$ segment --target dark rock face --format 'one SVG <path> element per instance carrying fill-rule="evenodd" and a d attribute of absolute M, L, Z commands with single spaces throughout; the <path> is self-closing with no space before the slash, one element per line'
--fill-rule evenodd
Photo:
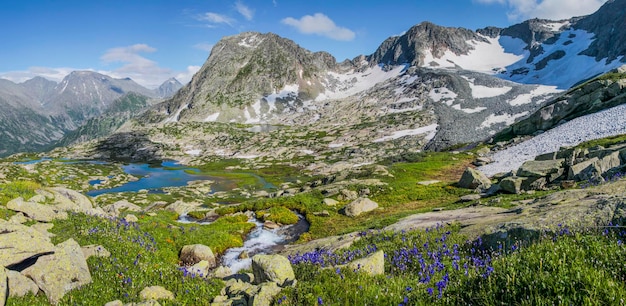
<path fill-rule="evenodd" d="M 466 42 L 469 40 L 480 41 L 486 41 L 485 38 L 468 29 L 460 28 L 450 28 L 439 26 L 428 22 L 424 22 L 413 27 L 403 35 L 389 38 L 382 43 L 375 53 L 366 58 L 372 65 L 380 63 L 394 65 L 402 64 L 423 65 L 425 57 L 425 51 L 430 49 L 434 57 L 439 57 L 443 55 L 445 51 L 449 50 L 456 54 L 465 54 L 474 48 Z"/>
<path fill-rule="evenodd" d="M 581 54 L 592 56 L 599 60 L 606 58 L 609 62 L 626 54 L 626 25 L 626 1 L 620 0 L 609 0 L 595 13 L 581 18 L 574 23 L 573 27 L 591 32 L 595 34 L 595 39 L 587 50 Z M 626 62 L 626 58 L 622 58 L 622 62 Z"/>

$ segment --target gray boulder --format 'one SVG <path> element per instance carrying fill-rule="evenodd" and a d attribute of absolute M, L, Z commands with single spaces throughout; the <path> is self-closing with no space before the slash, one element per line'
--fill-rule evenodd
<path fill-rule="evenodd" d="M 0 266 L 5 267 L 19 263 L 28 258 L 48 253 L 54 252 L 55 248 L 51 242 L 49 237 L 38 231 L 29 227 L 19 224 L 10 223 L 0 219 L 0 251 Z"/>
<path fill-rule="evenodd" d="M 250 304 L 253 306 L 268 306 L 272 305 L 273 299 L 280 293 L 281 289 L 276 283 L 272 282 L 267 282 L 260 285 L 258 293 L 252 297 Z"/>
<path fill-rule="evenodd" d="M 141 290 L 139 294 L 141 300 L 145 301 L 152 300 L 158 300 L 162 299 L 169 300 L 174 300 L 174 294 L 170 291 L 161 286 L 150 286 Z"/>
<path fill-rule="evenodd" d="M 54 187 L 46 189 L 50 192 L 54 195 L 55 208 L 62 211 L 68 211 L 81 212 L 90 214 L 93 208 L 93 204 L 89 198 L 79 192 L 70 189 L 59 187 Z"/>
<path fill-rule="evenodd" d="M 330 198 L 324 198 L 323 201 L 324 204 L 328 206 L 334 206 L 338 204 L 338 201 L 335 200 Z"/>
<path fill-rule="evenodd" d="M 491 186 L 491 181 L 483 173 L 478 170 L 468 167 L 464 172 L 459 182 L 458 181 L 458 186 L 462 188 L 473 189 L 477 189 L 488 190 Z"/>
<path fill-rule="evenodd" d="M 290 262 L 287 258 L 281 255 L 267 255 L 259 254 L 252 257 L 252 266 L 255 282 L 258 284 L 268 281 L 272 282 L 276 282 L 279 286 L 284 287 L 293 283 L 295 279 L 295 275 Z"/>
<path fill-rule="evenodd" d="M 119 216 L 122 211 L 140 212 L 142 209 L 141 207 L 135 204 L 131 203 L 126 200 L 121 200 L 111 204 L 103 207 L 103 210 L 108 214 L 115 217 Z"/>
<path fill-rule="evenodd" d="M 569 168 L 568 175 L 568 180 L 585 181 L 583 180 L 596 179 L 601 177 L 601 170 L 596 167 L 596 162 L 600 160 L 596 157 L 590 159 L 573 165 Z"/>
<path fill-rule="evenodd" d="M 384 251 L 380 250 L 366 257 L 351 262 L 346 266 L 350 269 L 370 275 L 382 275 L 385 273 L 384 268 Z"/>
<path fill-rule="evenodd" d="M 507 177 L 502 180 L 501 180 L 499 184 L 501 189 L 505 192 L 513 194 L 518 194 L 520 193 L 522 189 L 522 185 L 525 178 L 517 177 Z"/>
<path fill-rule="evenodd" d="M 8 291 L 8 279 L 5 268 L 4 270 L 4 267 L 0 267 L 0 306 L 4 306 L 8 297 L 7 293 Z"/>
<path fill-rule="evenodd" d="M 109 257 L 112 255 L 111 254 L 107 249 L 100 245 L 89 245 L 81 247 L 81 250 L 86 260 L 87 259 L 92 256 L 99 257 Z"/>
<path fill-rule="evenodd" d="M 354 201 L 350 203 L 345 206 L 345 214 L 351 217 L 355 217 L 363 213 L 368 212 L 374 210 L 379 207 L 377 203 L 373 201 L 368 198 L 359 198 Z"/>
<path fill-rule="evenodd" d="M 35 294 L 39 291 L 39 287 L 29 278 L 16 271 L 6 270 L 6 272 L 8 279 L 8 291 L 10 297 L 22 297 L 30 293 Z"/>
<path fill-rule="evenodd" d="M 21 212 L 30 218 L 37 221 L 46 222 L 50 222 L 56 219 L 67 219 L 68 216 L 66 212 L 59 211 L 53 206 L 24 201 L 22 197 L 17 198 L 12 200 L 7 203 L 6 207 L 11 210 Z"/>
<path fill-rule="evenodd" d="M 22 271 L 22 273 L 32 279 L 46 295 L 50 303 L 55 305 L 58 304 L 65 294 L 69 291 L 91 282 L 92 280 L 86 261 L 79 245 L 72 238 L 56 246 L 54 254 L 39 257 L 36 263 Z"/>
<path fill-rule="evenodd" d="M 189 265 L 193 265 L 203 260 L 207 261 L 210 269 L 216 266 L 216 260 L 215 256 L 212 251 L 208 246 L 200 244 L 195 244 L 193 245 L 186 245 L 181 249 L 179 259 L 183 264 Z"/>
<path fill-rule="evenodd" d="M 565 159 L 557 159 L 555 160 L 534 160 L 525 162 L 522 166 L 518 169 L 517 176 L 524 177 L 546 177 L 550 182 L 555 180 L 561 176 L 564 173 Z"/>
<path fill-rule="evenodd" d="M 344 200 L 354 200 L 358 198 L 358 193 L 355 191 L 350 190 L 346 189 L 342 189 L 340 192 L 340 197 Z"/>

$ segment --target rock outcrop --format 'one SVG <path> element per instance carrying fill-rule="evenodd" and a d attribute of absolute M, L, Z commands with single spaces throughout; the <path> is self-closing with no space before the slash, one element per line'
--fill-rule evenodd
<path fill-rule="evenodd" d="M 485 176 L 482 172 L 473 168 L 468 167 L 464 172 L 461 177 L 457 185 L 462 188 L 473 189 L 478 189 L 484 191 L 491 187 L 491 183 L 490 179 Z"/>
<path fill-rule="evenodd" d="M 355 217 L 367 212 L 373 211 L 379 207 L 378 203 L 375 202 L 368 198 L 361 197 L 346 205 L 344 209 L 346 215 L 351 217 Z"/>
<path fill-rule="evenodd" d="M 35 264 L 25 269 L 22 273 L 30 278 L 37 284 L 40 289 L 44 291 L 50 303 L 55 305 L 58 304 L 66 292 L 91 282 L 92 281 L 90 272 L 80 246 L 74 240 L 70 239 L 55 247 L 54 254 L 40 256 Z"/>
<path fill-rule="evenodd" d="M 216 260 L 215 256 L 212 251 L 208 246 L 200 244 L 195 244 L 193 245 L 186 245 L 181 249 L 179 259 L 183 264 L 188 265 L 194 265 L 202 261 L 207 261 L 210 268 L 216 267 Z"/>
<path fill-rule="evenodd" d="M 19 224 L 10 223 L 0 219 L 0 251 L 0 266 L 5 267 L 18 264 L 27 259 L 49 254 L 55 251 L 54 245 L 50 242 L 50 238 L 46 235 L 30 227 Z"/>
<path fill-rule="evenodd" d="M 290 261 L 285 257 L 281 255 L 269 255 L 259 254 L 252 257 L 252 268 L 255 280 L 255 283 L 259 284 L 267 281 L 276 283 L 282 287 L 292 284 L 295 280 L 295 276 Z"/>

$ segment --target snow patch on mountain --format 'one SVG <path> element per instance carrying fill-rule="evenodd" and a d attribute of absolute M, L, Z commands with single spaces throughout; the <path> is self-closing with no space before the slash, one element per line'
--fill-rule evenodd
<path fill-rule="evenodd" d="M 377 84 L 398 76 L 403 73 L 407 66 L 402 65 L 396 66 L 389 70 L 386 70 L 380 65 L 366 69 L 364 72 L 354 72 L 342 74 L 343 73 L 328 72 L 325 79 L 321 81 L 325 86 L 325 91 L 317 96 L 315 101 L 323 101 L 333 99 L 339 99 L 348 97 L 356 94 L 371 88 Z"/>
<path fill-rule="evenodd" d="M 457 66 L 462 68 L 468 70 L 492 74 L 500 70 L 505 67 L 510 65 L 523 59 L 523 55 L 508 52 L 499 42 L 500 37 L 492 38 L 483 36 L 488 42 L 478 42 L 471 40 L 468 42 L 474 49 L 465 54 L 458 55 L 448 50 L 439 58 L 435 58 L 430 51 L 426 50 L 423 66 L 434 68 L 438 67 L 449 68 L 453 68 Z"/>
<path fill-rule="evenodd" d="M 185 104 L 179 108 L 174 115 L 167 118 L 162 122 L 164 123 L 168 123 L 177 122 L 181 112 L 186 109 L 188 108 L 189 104 Z"/>
<path fill-rule="evenodd" d="M 207 122 L 213 122 L 217 121 L 218 118 L 220 114 L 219 112 L 212 114 L 206 117 L 204 121 Z"/>
<path fill-rule="evenodd" d="M 433 88 L 429 93 L 429 97 L 435 102 L 439 102 L 443 100 L 444 102 L 448 102 L 449 100 L 449 106 L 451 106 L 453 102 L 457 97 L 458 95 L 454 92 L 450 91 L 448 88 L 444 87 L 439 87 L 441 88 Z"/>
<path fill-rule="evenodd" d="M 589 48 L 594 39 L 594 34 L 581 30 L 569 29 L 560 33 L 558 39 L 552 44 L 542 44 L 543 53 L 535 57 L 531 63 L 526 63 L 530 55 L 526 50 L 523 59 L 506 67 L 506 72 L 497 76 L 519 83 L 553 85 L 561 89 L 567 89 L 582 80 L 593 77 L 612 69 L 617 68 L 623 64 L 621 61 L 622 56 L 615 60 L 607 63 L 606 60 L 596 61 L 594 57 L 579 54 Z"/>
<path fill-rule="evenodd" d="M 403 137 L 408 136 L 420 135 L 429 133 L 425 138 L 428 142 L 436 135 L 438 124 L 432 124 L 427 126 L 421 127 L 414 129 L 410 129 L 395 131 L 391 135 L 380 138 L 373 140 L 373 142 L 381 142 L 393 140 Z"/>
<path fill-rule="evenodd" d="M 517 106 L 525 104 L 532 103 L 533 98 L 544 95 L 546 96 L 536 100 L 535 104 L 540 104 L 553 97 L 553 96 L 548 94 L 562 92 L 555 86 L 549 86 L 541 85 L 527 94 L 521 94 L 512 100 L 508 101 L 511 106 Z"/>
<path fill-rule="evenodd" d="M 529 114 L 528 110 L 517 114 L 513 114 L 505 113 L 498 115 L 494 114 L 490 114 L 477 129 L 481 129 L 488 128 L 495 124 L 501 123 L 505 123 L 506 125 L 510 125 L 514 123 L 516 119 L 520 118 Z"/>

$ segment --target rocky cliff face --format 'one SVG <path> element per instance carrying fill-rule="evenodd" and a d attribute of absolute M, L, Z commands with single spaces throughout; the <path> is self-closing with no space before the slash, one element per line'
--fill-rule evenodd
<path fill-rule="evenodd" d="M 626 1 L 620 0 L 608 0 L 596 13 L 581 18 L 574 23 L 574 27 L 588 31 L 595 34 L 595 39 L 583 54 L 595 57 L 599 61 L 605 59 L 608 61 L 619 60 L 626 63 L 625 53 L 626 55 L 626 32 L 623 30 L 626 29 Z"/>
<path fill-rule="evenodd" d="M 324 52 L 311 52 L 300 47 L 292 41 L 270 33 L 266 34 L 250 32 L 223 38 L 214 46 L 209 57 L 200 70 L 193 78 L 191 82 L 184 87 L 170 100 L 160 105 L 155 109 L 155 113 L 169 117 L 175 115 L 173 120 L 191 120 L 202 121 L 207 115 L 220 111 L 220 107 L 243 107 L 251 104 L 267 95 L 281 91 L 287 86 L 298 87 L 297 94 L 293 100 L 314 99 L 319 93 L 321 86 L 319 76 L 336 65 L 334 57 Z"/>
<path fill-rule="evenodd" d="M 468 42 L 472 40 L 476 41 L 487 42 L 485 38 L 470 30 L 462 28 L 449 28 L 436 25 L 429 22 L 424 22 L 410 28 L 404 35 L 391 37 L 384 41 L 376 51 L 366 59 L 373 65 L 380 63 L 390 65 L 396 65 L 407 64 L 419 66 L 425 65 L 428 57 L 440 58 L 447 50 L 457 55 L 466 54 L 475 48 Z"/>

